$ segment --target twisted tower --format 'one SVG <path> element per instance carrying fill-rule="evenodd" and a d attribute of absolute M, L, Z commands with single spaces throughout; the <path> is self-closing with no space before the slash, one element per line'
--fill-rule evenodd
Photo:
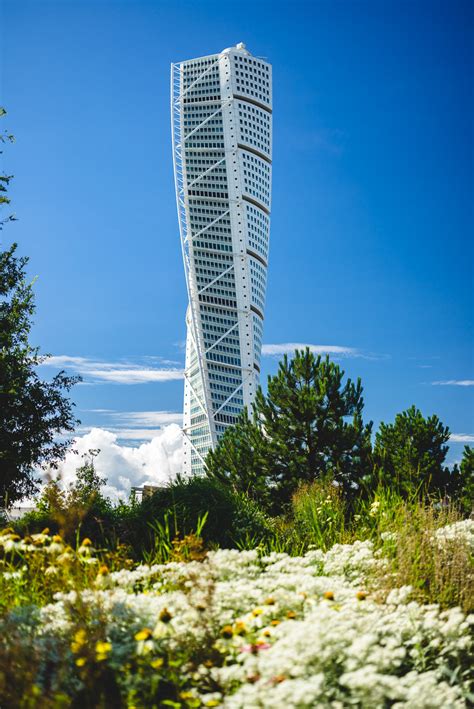
<path fill-rule="evenodd" d="M 205 456 L 225 430 L 253 400 L 259 379 L 267 271 L 271 199 L 272 113 L 272 90 L 271 67 L 267 62 L 252 56 L 242 43 L 216 54 L 171 64 L 171 107 L 174 168 L 180 235 L 189 301 L 186 317 L 187 329 L 184 402 L 184 469 L 186 473 L 202 472 Z"/>

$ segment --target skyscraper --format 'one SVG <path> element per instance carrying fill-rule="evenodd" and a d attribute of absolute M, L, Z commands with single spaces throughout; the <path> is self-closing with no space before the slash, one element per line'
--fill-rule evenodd
<path fill-rule="evenodd" d="M 271 66 L 264 60 L 254 57 L 242 43 L 216 54 L 171 64 L 171 109 L 174 167 L 180 234 L 189 300 L 186 318 L 187 328 L 184 407 L 184 472 L 202 472 L 206 455 L 226 429 L 253 400 L 259 380 L 267 273 L 271 198 L 272 113 L 272 87 Z"/>

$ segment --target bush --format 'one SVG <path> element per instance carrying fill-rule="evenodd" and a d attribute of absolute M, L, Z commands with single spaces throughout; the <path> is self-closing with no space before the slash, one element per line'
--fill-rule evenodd
<path fill-rule="evenodd" d="M 130 507 L 123 507 L 121 515 L 117 510 L 117 536 L 132 547 L 137 558 L 141 558 L 152 549 L 157 523 L 170 526 L 170 534 L 184 536 L 195 532 L 203 518 L 207 513 L 206 521 L 201 533 L 202 538 L 208 547 L 219 547 L 235 548 L 245 536 L 263 537 L 268 531 L 268 520 L 255 503 L 244 495 L 235 493 L 218 481 L 202 477 L 193 477 L 188 479 L 180 478 L 143 500 L 141 504 Z"/>

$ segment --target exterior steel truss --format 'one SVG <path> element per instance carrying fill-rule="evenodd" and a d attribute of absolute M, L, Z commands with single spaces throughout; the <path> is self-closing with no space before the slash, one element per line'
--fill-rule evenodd
<path fill-rule="evenodd" d="M 211 410 L 211 398 L 209 389 L 203 337 L 198 310 L 198 289 L 194 271 L 191 267 L 192 249 L 192 238 L 189 227 L 189 210 L 187 199 L 186 179 L 183 168 L 183 146 L 184 140 L 181 111 L 181 102 L 184 95 L 210 71 L 211 67 L 202 74 L 196 81 L 183 91 L 183 78 L 181 64 L 172 64 L 171 75 L 171 119 L 173 159 L 179 228 L 186 282 L 188 294 L 192 337 L 194 341 L 203 391 L 204 401 L 204 408 L 209 428 L 212 447 L 216 442 L 216 433 L 213 419 L 210 414 Z M 201 403 L 198 396 L 197 401 Z"/>
<path fill-rule="evenodd" d="M 212 69 L 219 65 L 220 58 L 213 63 L 185 89 L 181 64 L 173 63 L 171 69 L 171 119 L 173 158 L 178 217 L 182 252 L 189 303 L 189 309 L 191 320 L 191 333 L 197 357 L 204 398 L 203 403 L 192 385 L 188 375 L 186 379 L 196 399 L 206 416 L 211 440 L 211 448 L 215 447 L 217 440 L 215 425 L 215 414 L 212 416 L 212 406 L 207 365 L 205 354 L 212 348 L 206 350 L 199 313 L 199 295 L 233 269 L 233 264 L 209 283 L 199 290 L 197 284 L 196 276 L 192 267 L 193 239 L 202 234 L 230 212 L 229 208 L 195 234 L 191 234 L 187 190 L 225 161 L 225 156 L 200 174 L 187 186 L 183 165 L 183 151 L 186 141 L 201 129 L 213 118 L 232 102 L 233 98 L 222 101 L 220 107 L 208 116 L 190 132 L 185 134 L 183 130 L 181 105 L 184 96 L 210 73 Z M 240 390 L 241 385 L 230 395 L 229 400 Z M 202 458 L 190 440 L 196 453 Z"/>

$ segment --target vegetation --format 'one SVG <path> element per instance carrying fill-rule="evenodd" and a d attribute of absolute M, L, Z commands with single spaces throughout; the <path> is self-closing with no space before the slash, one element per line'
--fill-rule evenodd
<path fill-rule="evenodd" d="M 308 349 L 297 351 L 291 360 L 285 355 L 275 376 L 269 376 L 267 395 L 259 388 L 250 418 L 246 413 L 235 426 L 228 429 L 214 451 L 207 458 L 208 475 L 229 483 L 233 489 L 249 494 L 271 512 L 281 512 L 289 504 L 292 495 L 301 483 L 330 478 L 339 483 L 347 497 L 353 497 L 367 471 L 371 448 L 370 437 L 372 424 L 364 424 L 362 419 L 363 403 L 361 379 L 354 384 L 350 379 L 343 383 L 344 372 L 328 358 L 317 357 Z"/>
<path fill-rule="evenodd" d="M 267 550 L 220 550 L 205 552 L 195 535 L 174 544 L 169 564 L 135 565 L 118 551 L 96 550 L 86 537 L 73 547 L 47 531 L 23 538 L 6 529 L 0 536 L 0 703 L 6 707 L 215 707 L 219 706 L 310 707 L 333 703 L 374 708 L 397 702 L 401 706 L 413 706 L 412 697 L 429 697 L 429 703 L 415 705 L 464 707 L 472 700 L 469 677 L 472 642 L 467 617 L 450 603 L 461 598 L 467 611 L 472 603 L 472 578 L 465 563 L 474 544 L 474 523 L 470 520 L 437 527 L 442 518 L 432 508 L 423 512 L 419 502 L 416 523 L 397 528 L 404 535 L 398 544 L 395 531 L 385 538 L 388 548 L 379 553 L 371 540 L 334 546 L 325 552 L 317 548 L 297 558 Z M 373 508 L 374 528 L 384 524 L 381 505 Z M 456 548 L 456 560 L 452 571 L 441 569 Z M 400 581 L 418 582 L 425 575 L 428 583 L 399 586 Z M 434 524 L 420 532 L 429 515 Z M 460 595 L 453 597 L 454 583 L 459 584 Z M 441 605 L 422 605 L 426 599 Z"/>
<path fill-rule="evenodd" d="M 465 514 L 468 515 L 473 512 L 474 500 L 474 448 L 466 445 L 464 448 L 462 459 L 460 465 L 455 465 L 451 475 L 451 480 L 449 490 L 451 495 L 458 503 Z"/>
<path fill-rule="evenodd" d="M 474 702 L 469 672 L 473 645 L 469 629 L 474 609 L 474 520 L 474 450 L 466 446 L 461 463 L 450 471 L 445 464 L 449 431 L 435 415 L 425 418 L 415 406 L 397 415 L 393 423 L 382 423 L 371 443 L 372 424 L 363 422 L 362 384 L 352 382 L 336 364 L 305 349 L 283 359 L 275 376 L 269 376 L 267 394 L 259 389 L 251 412 L 245 412 L 208 456 L 206 476 L 175 480 L 139 502 L 135 496 L 115 507 L 103 494 L 104 479 L 97 469 L 93 450 L 80 461 L 73 484 L 66 488 L 53 472 L 69 443 L 60 437 L 75 430 L 72 405 L 65 395 L 77 380 L 61 372 L 50 382 L 41 382 L 35 369 L 44 360 L 29 342 L 34 306 L 33 286 L 26 281 L 27 258 L 16 256 L 16 244 L 0 253 L 0 502 L 2 507 L 36 491 L 35 468 L 46 463 L 52 473 L 34 510 L 10 527 L 0 515 L 0 706 L 5 708 L 108 707 L 295 707 L 334 706 L 465 707 Z M 0 177 L 0 204 L 8 204 L 9 175 Z"/>
<path fill-rule="evenodd" d="M 61 371 L 49 382 L 41 381 L 36 369 L 44 360 L 44 356 L 40 356 L 38 347 L 30 346 L 29 337 L 35 308 L 32 284 L 27 282 L 26 269 L 28 258 L 16 256 L 17 244 L 0 252 L 0 508 L 32 494 L 37 490 L 38 484 L 34 470 L 43 463 L 53 464 L 63 456 L 68 446 L 68 441 L 59 440 L 57 436 L 73 432 L 77 422 L 73 415 L 73 404 L 64 396 L 79 379 L 67 376 Z M 0 176 L 0 205 L 10 203 L 6 192 L 11 176 Z M 3 134 L 2 141 L 12 140 L 11 136 Z M 0 116 L 6 114 L 2 108 Z M 10 215 L 4 222 L 12 219 Z"/>
<path fill-rule="evenodd" d="M 432 492 L 438 493 L 449 488 L 450 471 L 444 464 L 448 450 L 449 428 L 443 425 L 436 415 L 425 418 L 417 407 L 413 406 L 407 410 L 397 415 L 393 424 L 382 423 L 375 436 L 374 459 L 379 476 L 379 481 L 406 496 L 416 490 L 422 495 Z"/>
<path fill-rule="evenodd" d="M 206 522 L 202 535 L 207 547 L 234 547 L 243 536 L 263 538 L 269 534 L 269 519 L 249 498 L 234 493 L 219 482 L 202 478 L 178 479 L 139 502 L 132 496 L 128 504 L 123 503 L 114 507 L 102 494 L 100 488 L 105 482 L 95 471 L 93 459 L 89 459 L 78 470 L 78 480 L 70 489 L 63 489 L 59 480 L 53 480 L 46 486 L 35 511 L 26 514 L 14 525 L 18 533 L 38 533 L 46 527 L 54 533 L 60 533 L 69 544 L 74 544 L 78 532 L 92 540 L 96 546 L 112 548 L 120 543 L 126 545 L 132 558 L 151 560 L 154 549 L 158 559 L 167 559 L 163 549 L 156 550 L 157 536 L 171 549 L 173 539 L 186 536 L 198 529 L 201 520 L 205 517 Z M 90 479 L 90 493 L 83 487 L 85 475 Z"/>

